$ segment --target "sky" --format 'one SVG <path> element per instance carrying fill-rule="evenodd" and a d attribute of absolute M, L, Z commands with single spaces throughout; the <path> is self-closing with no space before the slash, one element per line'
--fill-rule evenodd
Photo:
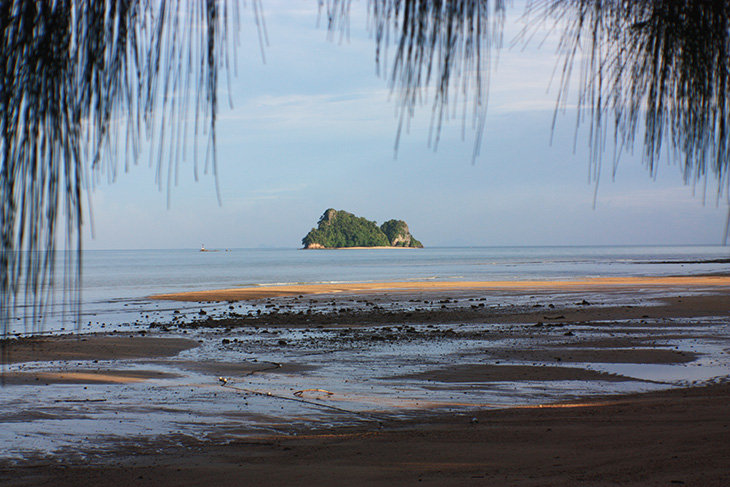
<path fill-rule="evenodd" d="M 217 130 L 217 176 L 200 168 L 197 181 L 192 159 L 179 162 L 176 184 L 160 189 L 144 153 L 138 164 L 120 171 L 112 184 L 102 178 L 91 190 L 91 214 L 84 227 L 84 249 L 222 248 L 301 247 L 301 240 L 328 208 L 344 210 L 380 223 L 390 219 L 406 220 L 413 235 L 427 246 L 580 245 L 722 245 L 728 211 L 726 200 L 716 203 L 717 183 L 709 180 L 706 188 L 685 185 L 679 167 L 666 162 L 653 178 L 644 167 L 640 155 L 624 154 L 614 177 L 608 155 L 598 185 L 590 178 L 587 127 L 576 132 L 574 109 L 558 116 L 555 132 L 551 131 L 557 90 L 550 82 L 557 61 L 554 39 L 509 47 L 520 28 L 521 1 L 509 10 L 502 49 L 490 82 L 489 107 L 479 158 L 471 160 L 475 134 L 468 126 L 464 134 L 460 114 L 444 124 L 437 151 L 428 146 L 431 111 L 429 100 L 420 107 L 395 152 L 398 123 L 396 107 L 386 79 L 376 72 L 375 45 L 367 30 L 366 2 L 352 2 L 349 38 L 330 40 L 325 28 L 317 25 L 317 1 L 263 0 L 268 41 L 263 62 L 250 2 L 242 12 L 236 76 L 231 79 L 230 92 L 225 80 L 221 80 L 221 102 Z"/>

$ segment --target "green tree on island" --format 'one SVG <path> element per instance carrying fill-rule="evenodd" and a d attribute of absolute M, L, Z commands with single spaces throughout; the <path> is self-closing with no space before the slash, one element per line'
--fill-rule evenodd
<path fill-rule="evenodd" d="M 388 241 L 391 246 L 410 247 L 420 248 L 424 246 L 410 234 L 409 228 L 405 221 L 392 219 L 385 222 L 380 226 L 381 231 L 386 235 Z"/>
<path fill-rule="evenodd" d="M 330 208 L 320 217 L 317 228 L 313 228 L 302 240 L 303 247 L 311 249 L 316 248 L 376 247 L 398 246 L 405 247 L 422 247 L 421 243 L 412 238 L 405 222 L 398 220 L 391 220 L 378 227 L 376 223 L 342 210 L 338 211 Z"/>

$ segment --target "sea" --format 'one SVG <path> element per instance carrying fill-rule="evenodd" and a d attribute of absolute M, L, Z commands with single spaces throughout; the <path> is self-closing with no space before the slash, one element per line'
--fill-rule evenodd
<path fill-rule="evenodd" d="M 256 249 L 219 249 L 121 250 L 91 250 L 82 252 L 81 315 L 67 302 L 64 284 L 63 266 L 59 266 L 46 306 L 39 315 L 34 316 L 30 307 L 19 304 L 10 331 L 11 336 L 35 333 L 93 332 L 121 328 L 136 328 L 170 320 L 174 312 L 200 305 L 150 300 L 148 296 L 156 294 L 241 287 L 298 284 L 429 281 L 556 280 L 619 276 L 654 276 L 715 274 L 730 272 L 730 246 L 599 246 L 537 247 L 439 247 L 419 249 L 362 249 L 306 250 L 290 248 Z"/>

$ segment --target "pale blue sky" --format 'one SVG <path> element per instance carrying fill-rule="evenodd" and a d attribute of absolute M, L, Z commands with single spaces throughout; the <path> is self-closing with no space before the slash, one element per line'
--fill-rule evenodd
<path fill-rule="evenodd" d="M 480 156 L 472 165 L 473 131 L 461 139 L 461 116 L 445 124 L 437 153 L 427 147 L 431 110 L 428 102 L 419 111 L 394 158 L 397 119 L 386 81 L 375 73 L 375 46 L 366 29 L 366 2 L 353 2 L 349 42 L 328 42 L 325 29 L 316 27 L 317 1 L 263 1 L 269 42 L 263 64 L 250 7 L 243 11 L 237 75 L 232 84 L 233 110 L 228 107 L 223 92 L 218 129 L 218 178 L 223 205 L 218 204 L 213 177 L 209 174 L 194 182 L 192 161 L 182 161 L 177 185 L 173 186 L 168 210 L 166 190 L 159 191 L 146 158 L 112 183 L 97 184 L 92 194 L 94 239 L 89 225 L 85 225 L 85 249 L 148 248 L 232 248 L 267 246 L 296 248 L 326 208 L 343 209 L 379 222 L 394 218 L 407 220 L 414 235 L 428 246 L 461 245 L 716 244 L 722 243 L 728 205 L 715 205 L 716 183 L 710 181 L 704 206 L 701 191 L 685 186 L 678 167 L 664 164 L 652 180 L 637 156 L 623 156 L 614 182 L 610 166 L 604 169 L 594 210 L 593 201 L 595 186 L 589 179 L 586 131 L 580 132 L 575 154 L 573 150 L 575 112 L 569 111 L 559 118 L 555 140 L 549 145 L 556 91 L 547 89 L 556 61 L 553 45 L 504 48 L 491 81 L 489 113 Z M 505 31 L 505 44 L 509 44 L 520 25 L 515 22 L 522 7 L 513 7 Z"/>

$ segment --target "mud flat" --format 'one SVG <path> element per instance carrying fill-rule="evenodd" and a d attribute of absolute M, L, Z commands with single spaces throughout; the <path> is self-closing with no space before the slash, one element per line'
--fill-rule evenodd
<path fill-rule="evenodd" d="M 6 343 L 5 385 L 0 391 L 0 484 L 4 486 L 179 485 L 479 485 L 555 486 L 588 485 L 729 485 L 727 459 L 730 452 L 730 285 L 717 278 L 685 278 L 681 281 L 661 280 L 518 286 L 418 285 L 315 290 L 289 289 L 285 295 L 248 295 L 245 315 L 230 295 L 203 298 L 226 301 L 219 313 L 158 325 L 133 333 L 13 340 Z"/>

